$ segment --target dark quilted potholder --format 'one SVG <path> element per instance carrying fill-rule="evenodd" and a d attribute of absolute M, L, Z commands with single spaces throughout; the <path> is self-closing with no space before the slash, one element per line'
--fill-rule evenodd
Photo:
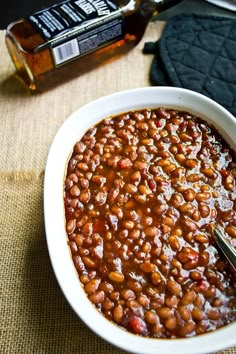
<path fill-rule="evenodd" d="M 177 15 L 168 21 L 161 39 L 155 43 L 145 43 L 144 53 L 154 53 L 154 58 L 151 66 L 150 77 L 152 85 L 164 85 L 181 87 L 193 90 L 203 94 L 211 98 L 223 106 L 236 116 L 236 20 L 230 18 L 196 15 Z"/>

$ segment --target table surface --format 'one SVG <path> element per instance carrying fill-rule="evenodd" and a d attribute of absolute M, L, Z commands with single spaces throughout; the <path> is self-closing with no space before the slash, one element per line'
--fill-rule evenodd
<path fill-rule="evenodd" d="M 145 41 L 155 41 L 160 37 L 165 23 L 159 20 L 150 23 L 141 42 L 125 56 L 91 71 L 78 76 L 50 91 L 40 94 L 29 94 L 15 78 L 13 65 L 6 50 L 4 39 L 4 31 L 0 31 L 0 50 L 1 54 L 0 69 L 0 131 L 1 143 L 0 166 L 0 223 L 1 227 L 0 268 L 1 272 L 0 315 L 0 353 L 19 354 L 35 353 L 40 354 L 69 353 L 98 354 L 120 354 L 125 352 L 107 343 L 90 331 L 76 316 L 66 301 L 55 279 L 48 256 L 44 230 L 43 211 L 43 180 L 45 166 L 50 145 L 58 129 L 70 114 L 86 103 L 101 96 L 126 89 L 149 86 L 149 72 L 152 56 L 141 54 Z M 236 354 L 236 347 L 219 352 L 226 354 Z"/>

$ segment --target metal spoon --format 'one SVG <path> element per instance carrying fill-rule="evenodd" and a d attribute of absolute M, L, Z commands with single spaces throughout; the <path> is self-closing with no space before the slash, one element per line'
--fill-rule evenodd
<path fill-rule="evenodd" d="M 224 254 L 227 259 L 232 266 L 235 271 L 236 271 L 236 251 L 227 240 L 219 229 L 219 228 L 214 227 L 213 232 L 215 239 L 216 242 L 219 247 Z"/>

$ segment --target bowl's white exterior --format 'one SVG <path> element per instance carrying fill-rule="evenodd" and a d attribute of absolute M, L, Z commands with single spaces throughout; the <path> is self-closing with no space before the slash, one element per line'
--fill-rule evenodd
<path fill-rule="evenodd" d="M 73 148 L 74 143 L 79 140 L 90 126 L 107 117 L 131 110 L 146 108 L 154 108 L 160 106 L 166 106 L 184 110 L 196 114 L 215 126 L 230 145 L 236 150 L 235 138 L 236 134 L 236 120 L 227 110 L 208 98 L 192 91 L 178 88 L 164 87 L 149 87 L 120 92 L 100 98 L 82 107 L 67 119 L 56 134 L 50 149 L 46 165 L 44 185 L 44 213 L 47 243 L 52 266 L 59 284 L 67 300 L 76 313 L 95 333 L 116 346 L 133 353 L 139 354 L 168 354 L 172 353 L 191 354 L 207 353 L 220 350 L 236 344 L 236 322 L 211 333 L 184 339 L 155 339 L 145 338 L 129 333 L 108 321 L 93 306 L 87 298 L 81 286 L 68 249 L 65 227 L 63 196 L 63 186 L 67 163 Z"/>

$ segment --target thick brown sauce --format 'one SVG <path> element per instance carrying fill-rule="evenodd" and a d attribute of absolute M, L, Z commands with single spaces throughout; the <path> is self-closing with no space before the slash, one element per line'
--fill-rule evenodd
<path fill-rule="evenodd" d="M 236 316 L 236 296 L 235 279 L 229 266 L 217 248 L 210 232 L 209 223 L 217 224 L 225 230 L 227 239 L 236 248 L 236 191 L 235 187 L 236 167 L 235 154 L 217 132 L 201 119 L 186 112 L 161 108 L 130 112 L 106 119 L 90 129 L 75 146 L 68 165 L 65 183 L 65 204 L 66 226 L 71 253 L 81 282 L 90 300 L 105 317 L 131 332 L 144 336 L 160 338 L 173 338 L 193 336 L 208 332 L 233 322 Z"/>

